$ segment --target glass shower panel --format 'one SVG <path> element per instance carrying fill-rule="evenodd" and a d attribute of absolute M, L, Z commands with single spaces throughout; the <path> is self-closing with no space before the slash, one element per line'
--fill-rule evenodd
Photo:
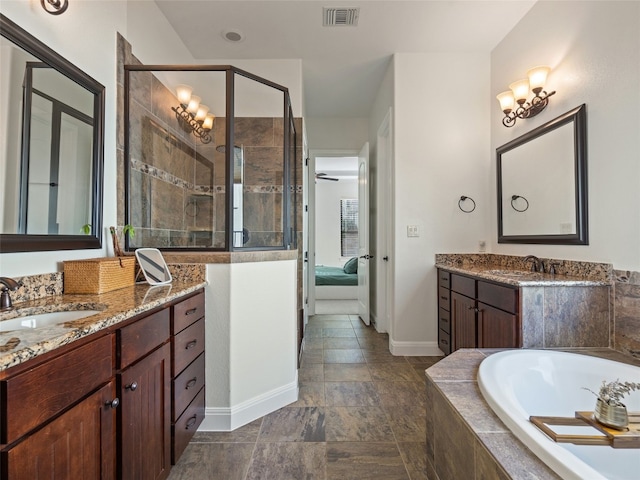
<path fill-rule="evenodd" d="M 225 249 L 225 170 L 224 156 L 215 147 L 224 141 L 226 99 L 225 71 L 134 71 L 129 72 L 129 161 L 129 200 L 127 222 L 135 228 L 136 235 L 129 240 L 129 248 L 150 247 L 177 249 L 189 248 Z M 179 86 L 190 88 L 182 88 L 184 95 L 178 98 Z M 206 114 L 202 114 L 204 104 L 209 108 Z M 201 117 L 197 116 L 200 108 Z"/>
<path fill-rule="evenodd" d="M 285 200 L 284 150 L 285 147 L 284 108 L 285 99 L 284 92 L 268 85 L 236 73 L 234 87 L 234 206 L 233 247 L 238 248 L 284 247 Z"/>

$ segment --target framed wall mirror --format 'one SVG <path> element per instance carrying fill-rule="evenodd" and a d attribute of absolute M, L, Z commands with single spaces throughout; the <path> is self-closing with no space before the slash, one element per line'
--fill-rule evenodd
<path fill-rule="evenodd" d="M 586 107 L 584 104 L 502 146 L 497 151 L 498 243 L 557 244 L 588 245 L 587 172 L 586 125 Z"/>
<path fill-rule="evenodd" d="M 104 86 L 4 16 L 0 14 L 0 94 L 2 99 L 0 111 L 0 182 L 0 253 L 101 248 L 102 222 L 104 99 Z"/>

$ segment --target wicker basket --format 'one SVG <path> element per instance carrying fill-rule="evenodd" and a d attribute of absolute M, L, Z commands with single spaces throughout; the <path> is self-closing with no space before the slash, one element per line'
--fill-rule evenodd
<path fill-rule="evenodd" d="M 136 261 L 135 257 L 110 257 L 106 258 L 97 258 L 81 260 L 64 261 L 64 293 L 71 294 L 99 294 L 133 285 L 135 281 L 135 269 Z"/>

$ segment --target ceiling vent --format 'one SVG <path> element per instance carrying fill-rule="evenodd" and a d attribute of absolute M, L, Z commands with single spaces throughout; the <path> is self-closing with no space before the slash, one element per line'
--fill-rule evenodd
<path fill-rule="evenodd" d="M 359 14 L 359 8 L 343 7 L 323 7 L 323 26 L 357 26 Z"/>

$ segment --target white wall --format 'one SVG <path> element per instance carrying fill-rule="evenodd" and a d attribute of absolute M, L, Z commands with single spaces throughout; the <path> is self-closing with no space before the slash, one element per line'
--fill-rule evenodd
<path fill-rule="evenodd" d="M 395 300 L 391 341 L 393 352 L 416 351 L 422 348 L 435 349 L 437 340 L 437 299 L 434 254 L 442 252 L 477 252 L 478 240 L 485 239 L 487 219 L 496 210 L 488 203 L 491 180 L 489 174 L 489 55 L 475 54 L 395 54 L 395 84 L 394 167 L 395 202 L 394 291 Z M 457 206 L 460 195 L 471 196 L 478 206 L 472 214 L 462 213 Z M 407 225 L 418 225 L 420 237 L 407 238 Z"/>
<path fill-rule="evenodd" d="M 308 145 L 310 150 L 350 150 L 359 151 L 368 140 L 368 120 L 365 118 L 305 118 L 308 140 Z"/>
<path fill-rule="evenodd" d="M 640 2 L 589 1 L 573 2 L 537 2 L 521 21 L 491 53 L 491 154 L 495 157 L 495 148 L 583 103 L 587 106 L 589 236 L 589 246 L 513 245 L 497 244 L 497 219 L 491 215 L 490 248 L 497 253 L 522 255 L 531 254 L 548 257 L 613 263 L 616 269 L 640 270 L 640 72 Z M 546 110 L 533 119 L 518 121 L 514 127 L 506 128 L 501 125 L 502 114 L 494 96 L 504 90 L 510 82 L 525 76 L 527 69 L 540 64 L 552 66 L 552 70 L 547 83 L 548 89 L 557 91 Z M 495 205 L 495 159 L 491 159 L 491 206 Z"/>
<path fill-rule="evenodd" d="M 316 232 L 315 239 L 316 265 L 342 266 L 346 260 L 341 257 L 340 227 L 340 199 L 358 199 L 358 184 L 357 177 L 352 178 L 340 178 L 339 182 L 318 180 L 315 185 L 316 198 L 315 207 Z"/>

